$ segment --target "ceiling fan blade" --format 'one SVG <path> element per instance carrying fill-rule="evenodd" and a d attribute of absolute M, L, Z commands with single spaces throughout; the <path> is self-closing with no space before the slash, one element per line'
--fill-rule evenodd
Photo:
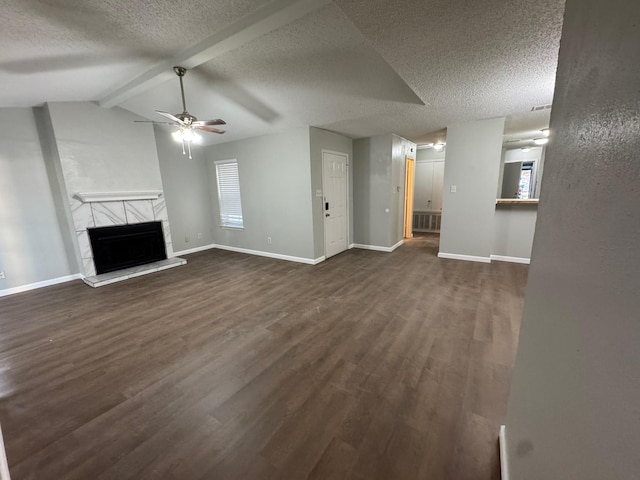
<path fill-rule="evenodd" d="M 156 110 L 156 114 L 157 113 L 175 122 L 180 125 L 185 125 L 186 123 L 177 117 L 172 114 L 165 112 Z"/>
<path fill-rule="evenodd" d="M 213 119 L 215 120 L 210 120 L 196 121 L 191 124 L 194 126 L 200 126 L 221 125 L 226 125 L 225 121 L 221 119 Z"/>
<path fill-rule="evenodd" d="M 204 126 L 196 126 L 195 129 L 206 131 L 208 132 L 222 134 L 226 132 L 223 130 L 218 129 L 210 127 Z"/>
<path fill-rule="evenodd" d="M 172 122 L 164 122 L 145 120 L 146 121 L 134 120 L 134 123 L 148 123 L 166 125 L 173 125 L 175 126 L 176 124 Z"/>

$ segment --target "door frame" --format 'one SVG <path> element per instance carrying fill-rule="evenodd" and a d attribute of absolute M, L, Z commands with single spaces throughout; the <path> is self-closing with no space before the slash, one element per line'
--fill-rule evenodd
<path fill-rule="evenodd" d="M 323 252 L 326 260 L 325 224 L 324 209 L 325 198 L 324 195 L 325 188 L 324 181 L 324 155 L 325 153 L 343 156 L 346 158 L 346 184 L 347 182 L 345 205 L 346 203 L 345 221 L 346 219 L 346 232 L 347 250 L 352 248 L 350 233 L 350 197 L 351 193 L 350 174 L 350 157 L 348 153 L 326 149 L 321 149 L 321 172 L 322 194 L 320 207 L 321 213 L 321 217 L 323 224 Z"/>
<path fill-rule="evenodd" d="M 407 156 L 405 158 L 405 187 L 404 210 L 403 238 L 412 238 L 413 236 L 412 230 L 413 214 L 413 201 L 415 177 L 415 159 Z"/>

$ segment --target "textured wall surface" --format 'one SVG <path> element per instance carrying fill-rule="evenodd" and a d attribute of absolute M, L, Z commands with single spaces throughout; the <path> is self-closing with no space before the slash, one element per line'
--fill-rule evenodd
<path fill-rule="evenodd" d="M 559 479 L 572 480 L 637 480 L 640 470 L 640 295 L 640 256 L 638 252 L 640 237 L 640 171 L 639 167 L 640 138 L 640 3 L 624 1 L 568 0 L 561 44 L 555 98 L 551 121 L 552 140 L 548 147 L 518 354 L 509 403 L 506 431 L 511 478 L 517 480 Z"/>

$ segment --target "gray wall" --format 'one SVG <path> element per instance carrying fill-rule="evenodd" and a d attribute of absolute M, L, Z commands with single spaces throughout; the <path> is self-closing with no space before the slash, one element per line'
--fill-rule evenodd
<path fill-rule="evenodd" d="M 171 131 L 156 125 L 154 129 L 159 165 L 170 224 L 173 249 L 176 252 L 214 244 L 214 229 L 212 199 L 210 192 L 209 176 L 205 154 L 203 147 L 193 145 L 192 150 L 192 160 L 182 154 L 182 146 L 171 138 Z M 200 233 L 202 238 L 197 238 Z"/>
<path fill-rule="evenodd" d="M 640 470 L 640 299 L 640 257 L 638 253 L 640 234 L 640 172 L 638 158 L 640 147 L 640 93 L 639 86 L 640 3 L 627 1 L 567 0 L 551 124 L 553 136 L 547 148 L 544 175 L 518 351 L 508 408 L 506 430 L 511 478 L 517 480 L 559 479 L 574 480 L 637 480 Z"/>
<path fill-rule="evenodd" d="M 0 109 L 0 270 L 5 271 L 6 279 L 0 279 L 0 290 L 52 279 L 76 273 L 70 267 L 55 209 L 54 201 L 40 144 L 33 111 L 27 108 Z"/>
<path fill-rule="evenodd" d="M 392 172 L 391 153 L 392 135 L 388 134 L 354 140 L 353 145 L 354 161 L 353 161 L 354 233 L 353 243 L 367 245 L 388 247 L 393 245 L 391 237 L 392 227 L 391 210 L 394 206 L 392 202 Z"/>
<path fill-rule="evenodd" d="M 322 150 L 328 150 L 347 154 L 349 157 L 348 161 L 349 181 L 348 189 L 349 217 L 349 242 L 353 244 L 353 173 L 352 169 L 353 159 L 353 142 L 351 139 L 338 134 L 314 127 L 310 127 L 310 148 L 311 170 L 312 207 L 313 215 L 314 245 L 314 257 L 318 258 L 324 255 L 324 216 L 322 197 L 316 197 L 315 192 L 323 189 L 322 178 Z"/>
<path fill-rule="evenodd" d="M 495 255 L 530 259 L 537 216 L 537 205 L 506 205 L 497 205 L 494 218 L 494 238 L 491 254 Z"/>
<path fill-rule="evenodd" d="M 310 147 L 308 126 L 285 132 L 212 146 L 205 148 L 208 164 L 213 205 L 214 239 L 216 244 L 310 259 L 315 259 L 312 205 Z M 244 230 L 220 228 L 216 178 L 214 161 L 236 159 L 238 164 L 244 225 Z M 268 244 L 267 237 L 272 237 L 272 244 Z"/>
<path fill-rule="evenodd" d="M 450 126 L 448 127 L 444 181 L 442 223 L 440 241 L 440 253 L 489 258 L 493 244 L 494 232 L 493 225 L 497 185 L 502 151 L 502 141 L 504 126 L 504 117 Z M 450 193 L 450 185 L 456 185 L 457 193 Z"/>

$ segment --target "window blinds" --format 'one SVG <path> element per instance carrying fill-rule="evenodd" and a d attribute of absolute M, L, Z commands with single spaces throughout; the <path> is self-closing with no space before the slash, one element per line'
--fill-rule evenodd
<path fill-rule="evenodd" d="M 241 201 L 237 160 L 216 162 L 216 166 L 221 226 L 243 228 L 243 219 Z"/>

